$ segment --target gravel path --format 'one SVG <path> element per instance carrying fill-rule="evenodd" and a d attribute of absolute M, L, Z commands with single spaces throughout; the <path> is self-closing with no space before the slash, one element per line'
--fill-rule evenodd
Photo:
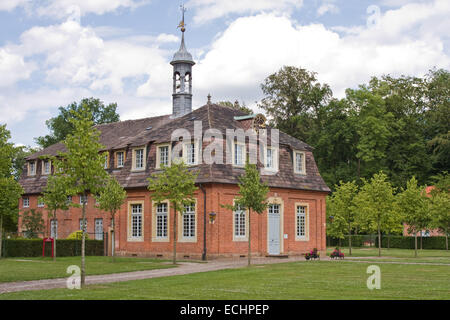
<path fill-rule="evenodd" d="M 219 259 L 210 261 L 206 263 L 180 262 L 177 268 L 159 269 L 100 275 L 96 275 L 86 276 L 86 285 L 118 282 L 162 277 L 195 273 L 245 267 L 247 264 L 247 259 Z M 4 293 L 31 290 L 36 290 L 60 288 L 66 288 L 66 284 L 67 278 L 52 279 L 28 281 L 0 283 L 0 294 Z M 252 258 L 252 264 L 268 264 L 288 262 L 302 261 L 306 262 L 303 256 L 283 258 Z M 377 260 L 379 257 L 364 257 L 354 258 L 346 258 L 345 261 L 367 263 L 367 261 L 361 261 L 366 259 Z M 377 261 L 377 263 L 414 264 L 422 264 L 439 265 L 436 263 L 392 262 L 385 262 Z M 323 257 L 321 261 L 327 261 L 332 260 L 328 257 Z M 360 261 L 353 261 L 358 258 Z"/>

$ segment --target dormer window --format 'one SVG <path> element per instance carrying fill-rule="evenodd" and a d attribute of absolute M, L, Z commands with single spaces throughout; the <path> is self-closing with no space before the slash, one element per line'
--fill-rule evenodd
<path fill-rule="evenodd" d="M 245 165 L 245 161 L 246 147 L 244 143 L 235 142 L 234 144 L 233 153 L 233 165 L 238 167 L 242 167 Z"/>
<path fill-rule="evenodd" d="M 139 147 L 141 148 L 137 148 L 133 149 L 133 163 L 132 170 L 137 171 L 145 170 L 145 150 L 147 150 L 143 147 Z"/>
<path fill-rule="evenodd" d="M 117 168 L 122 168 L 124 166 L 125 160 L 125 152 L 123 151 L 119 151 L 117 152 L 116 153 L 116 164 Z"/>
<path fill-rule="evenodd" d="M 109 167 L 109 153 L 105 153 L 104 156 L 104 169 L 108 169 Z"/>
<path fill-rule="evenodd" d="M 273 147 L 267 147 L 265 150 L 264 168 L 267 170 L 273 171 L 277 171 L 278 169 L 278 152 L 277 148 Z"/>
<path fill-rule="evenodd" d="M 159 169 L 165 166 L 169 166 L 170 164 L 170 144 L 164 144 L 166 145 L 161 145 L 157 146 L 157 151 L 156 168 Z"/>
<path fill-rule="evenodd" d="M 184 148 L 183 152 L 185 163 L 188 165 L 197 165 L 198 163 L 198 145 L 197 141 L 193 141 L 191 142 L 187 142 L 184 144 Z"/>
<path fill-rule="evenodd" d="M 305 152 L 301 151 L 294 151 L 293 155 L 294 155 L 293 159 L 294 163 L 294 173 L 299 174 L 306 174 L 306 161 Z"/>
<path fill-rule="evenodd" d="M 42 163 L 42 171 L 43 175 L 49 175 L 51 172 L 51 162 L 48 160 L 43 160 Z"/>
<path fill-rule="evenodd" d="M 36 175 L 36 161 L 32 161 L 28 163 L 28 174 L 29 176 L 33 176 Z"/>

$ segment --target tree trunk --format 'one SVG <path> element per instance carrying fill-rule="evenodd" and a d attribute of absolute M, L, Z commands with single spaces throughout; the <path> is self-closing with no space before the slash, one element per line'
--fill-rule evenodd
<path fill-rule="evenodd" d="M 2 259 L 2 252 L 3 236 L 3 215 L 0 215 L 0 259 Z"/>
<path fill-rule="evenodd" d="M 417 232 L 415 232 L 415 257 L 417 257 Z"/>
<path fill-rule="evenodd" d="M 176 262 L 176 248 L 177 234 L 176 227 L 177 213 L 177 209 L 175 205 L 174 206 L 174 211 L 173 228 L 173 263 L 175 266 Z"/>
<path fill-rule="evenodd" d="M 115 224 L 114 217 L 115 213 L 112 213 L 111 221 L 112 223 L 113 231 L 111 239 L 111 252 L 112 262 L 115 262 Z"/>
<path fill-rule="evenodd" d="M 351 228 L 349 225 L 349 254 L 351 257 L 352 253 L 352 239 Z"/>
<path fill-rule="evenodd" d="M 423 241 L 422 230 L 420 233 L 420 250 L 424 249 L 423 248 Z"/>
<path fill-rule="evenodd" d="M 82 210 L 82 224 L 83 222 L 82 229 L 82 234 L 81 255 L 81 287 L 84 287 L 85 283 L 85 245 L 86 225 L 86 203 L 87 202 L 83 201 Z M 88 199 L 87 198 L 86 192 L 83 193 L 84 199 Z"/>
<path fill-rule="evenodd" d="M 446 236 L 446 250 L 448 251 L 449 250 L 448 245 L 448 233 L 447 231 L 445 238 Z M 1 254 L 1 250 L 0 252 Z"/>
<path fill-rule="evenodd" d="M 251 264 L 251 211 L 249 208 L 249 216 L 248 239 L 248 266 L 252 265 Z"/>
<path fill-rule="evenodd" d="M 57 229 L 56 232 L 55 236 L 53 240 L 53 249 L 54 253 L 53 257 L 53 261 L 56 262 L 56 243 L 57 233 Z M 54 221 L 56 221 L 56 210 L 54 210 Z M 50 226 L 51 228 L 51 225 Z"/>
<path fill-rule="evenodd" d="M 380 226 L 378 226 L 378 252 L 379 250 L 378 256 L 381 257 L 381 233 Z"/>

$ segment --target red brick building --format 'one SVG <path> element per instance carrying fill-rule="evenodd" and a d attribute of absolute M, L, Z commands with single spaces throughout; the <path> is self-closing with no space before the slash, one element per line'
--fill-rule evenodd
<path fill-rule="evenodd" d="M 127 198 L 116 218 L 115 253 L 123 255 L 156 256 L 169 256 L 173 247 L 172 230 L 173 212 L 167 203 L 155 204 L 147 187 L 150 175 L 161 170 L 161 165 L 170 165 L 176 156 L 182 157 L 192 170 L 198 170 L 196 200 L 191 206 L 186 206 L 182 215 L 178 214 L 178 228 L 177 251 L 180 257 L 246 256 L 248 243 L 248 212 L 240 211 L 232 212 L 220 205 L 232 204 L 238 193 L 238 177 L 244 173 L 244 165 L 247 155 L 254 159 L 261 171 L 262 180 L 268 183 L 270 188 L 268 209 L 262 214 L 252 213 L 251 221 L 252 251 L 255 255 L 267 255 L 300 254 L 315 248 L 321 251 L 326 250 L 325 198 L 330 191 L 319 174 L 310 146 L 288 135 L 265 126 L 264 117 L 257 115 L 247 115 L 240 110 L 211 103 L 209 99 L 207 104 L 193 111 L 191 107 L 192 95 L 192 56 L 185 50 L 183 30 L 182 44 L 171 63 L 174 67 L 173 82 L 173 114 L 169 115 L 95 126 L 101 132 L 100 141 L 109 155 L 105 161 L 105 169 L 118 180 L 127 192 Z M 52 164 L 41 157 L 48 155 L 56 155 L 58 151 L 64 151 L 64 144 L 58 143 L 29 156 L 20 181 L 25 191 L 20 204 L 21 211 L 31 208 L 39 208 L 38 197 L 45 187 L 48 175 L 52 173 Z M 45 214 L 47 234 L 64 238 L 81 227 L 81 208 L 71 208 L 65 212 L 57 212 L 57 222 L 50 221 Z M 110 215 L 95 208 L 95 198 L 89 195 L 87 201 L 87 231 L 100 237 L 102 232 L 108 232 L 111 240 Z M 264 134 L 268 137 L 267 144 L 252 139 L 252 134 Z M 69 201 L 81 203 L 80 196 L 74 195 Z M 240 141 L 242 133 L 248 134 Z M 41 208 L 45 210 L 45 204 L 40 204 Z"/>

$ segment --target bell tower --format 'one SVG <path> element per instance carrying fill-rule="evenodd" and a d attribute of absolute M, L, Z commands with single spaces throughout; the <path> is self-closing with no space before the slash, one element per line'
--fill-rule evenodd
<path fill-rule="evenodd" d="M 184 6 L 181 6 L 182 14 L 182 20 L 178 27 L 181 29 L 182 35 L 181 45 L 179 49 L 174 55 L 172 60 L 170 63 L 173 67 L 173 107 L 172 118 L 176 118 L 192 112 L 192 68 L 195 63 L 193 60 L 192 56 L 186 49 L 184 41 L 185 24 L 184 21 L 184 14 L 186 10 Z"/>

